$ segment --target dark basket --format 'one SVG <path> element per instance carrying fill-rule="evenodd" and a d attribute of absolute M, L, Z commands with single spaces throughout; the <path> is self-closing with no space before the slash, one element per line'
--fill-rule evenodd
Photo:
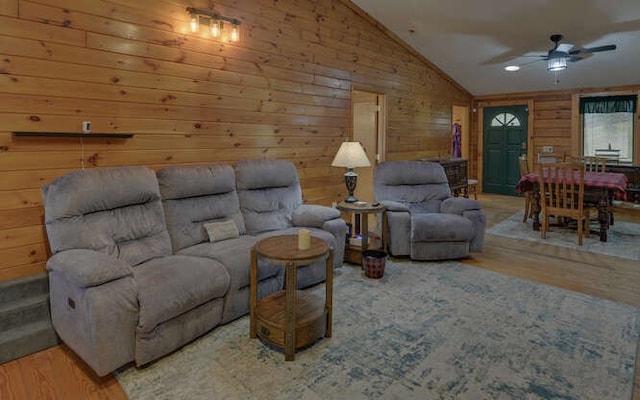
<path fill-rule="evenodd" d="M 383 277 L 385 266 L 386 252 L 378 250 L 366 250 L 362 252 L 362 264 L 364 271 L 366 277 L 373 279 L 379 279 Z"/>

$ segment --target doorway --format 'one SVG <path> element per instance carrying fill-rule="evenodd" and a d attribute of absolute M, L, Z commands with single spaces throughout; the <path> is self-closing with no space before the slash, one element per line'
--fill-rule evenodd
<path fill-rule="evenodd" d="M 518 157 L 527 152 L 527 137 L 528 109 L 526 105 L 513 105 L 509 106 L 485 107 L 483 117 L 483 169 L 482 192 L 489 193 L 511 195 L 516 195 L 516 185 L 520 177 L 518 165 Z"/>
<path fill-rule="evenodd" d="M 385 159 L 385 136 L 386 96 L 379 93 L 353 89 L 352 94 L 352 121 L 353 141 L 360 142 L 365 150 L 371 166 L 367 167 L 357 168 L 358 177 L 357 186 L 354 195 L 361 201 L 373 202 L 375 199 L 373 187 L 373 173 L 374 167 Z M 375 214 L 370 214 L 368 224 L 375 232 L 380 232 L 380 226 L 378 226 L 378 220 Z M 359 226 L 359 221 L 353 221 L 355 226 Z"/>
<path fill-rule="evenodd" d="M 374 201 L 373 184 L 373 168 L 380 162 L 384 161 L 385 153 L 385 135 L 384 126 L 385 104 L 385 96 L 378 93 L 359 90 L 352 90 L 352 116 L 353 140 L 361 143 L 365 150 L 372 166 L 357 169 L 358 177 L 358 181 L 355 193 L 356 197 L 364 201 Z"/>

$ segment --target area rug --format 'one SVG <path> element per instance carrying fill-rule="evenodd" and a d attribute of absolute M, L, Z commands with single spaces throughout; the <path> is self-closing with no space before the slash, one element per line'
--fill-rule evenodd
<path fill-rule="evenodd" d="M 375 281 L 364 277 L 359 267 L 347 265 L 335 271 L 333 336 L 297 353 L 295 361 L 285 363 L 283 353 L 249 336 L 248 316 L 218 328 L 195 342 L 143 369 L 129 367 L 115 373 L 130 400 L 165 399 L 459 399 L 595 399 L 631 399 L 640 325 L 640 311 L 632 307 L 455 263 L 420 263 L 388 261 L 383 278 Z M 321 285 L 312 289 L 322 295 L 324 289 Z"/>
<path fill-rule="evenodd" d="M 619 257 L 637 261 L 640 260 L 640 224 L 624 221 L 617 221 L 609 228 L 607 242 L 601 242 L 598 235 L 592 233 L 588 238 L 583 236 L 583 246 L 578 246 L 577 230 L 559 227 L 552 227 L 547 232 L 546 239 L 541 239 L 541 231 L 533 231 L 531 219 L 526 223 L 522 222 L 524 212 L 520 211 L 501 222 L 486 230 L 486 233 L 517 239 L 523 239 L 528 241 L 544 243 L 600 254 Z M 590 228 L 595 229 L 593 221 Z"/>

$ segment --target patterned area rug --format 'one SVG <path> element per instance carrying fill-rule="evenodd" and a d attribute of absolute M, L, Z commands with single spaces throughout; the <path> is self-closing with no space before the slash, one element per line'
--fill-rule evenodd
<path fill-rule="evenodd" d="M 311 347 L 297 353 L 295 362 L 284 362 L 284 355 L 256 339 L 249 339 L 248 316 L 224 326 L 144 369 L 126 368 L 115 375 L 131 400 L 158 399 L 471 399 L 631 399 L 637 346 L 640 328 L 640 309 L 455 263 L 420 263 L 387 261 L 384 278 L 377 280 L 365 278 L 358 267 L 347 265 L 337 270 L 334 288 L 334 329 L 332 338 L 321 340 Z M 323 285 L 311 289 L 323 293 Z"/>
<path fill-rule="evenodd" d="M 573 229 L 552 226 L 547 233 L 547 238 L 542 240 L 540 231 L 533 231 L 531 219 L 526 223 L 522 223 L 523 212 L 521 211 L 488 229 L 486 233 L 554 245 L 600 254 L 619 257 L 637 261 L 640 260 L 640 224 L 623 221 L 615 221 L 608 231 L 607 242 L 601 242 L 598 235 L 592 233 L 588 238 L 583 236 L 583 246 L 578 246 L 577 230 Z M 591 228 L 596 229 L 592 221 Z"/>

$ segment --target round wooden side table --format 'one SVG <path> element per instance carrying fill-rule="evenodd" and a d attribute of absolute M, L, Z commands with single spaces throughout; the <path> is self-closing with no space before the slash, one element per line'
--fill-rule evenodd
<path fill-rule="evenodd" d="M 348 243 L 345 248 L 345 257 L 344 261 L 357 265 L 362 265 L 362 260 L 361 256 L 362 252 L 368 249 L 368 214 L 383 214 L 386 208 L 381 204 L 377 203 L 374 204 L 370 203 L 358 204 L 360 203 L 349 203 L 342 201 L 337 204 L 337 209 L 343 212 L 351 214 L 359 214 L 361 222 L 361 246 L 355 246 Z M 382 228 L 380 233 L 382 249 L 385 250 L 386 246 L 384 235 L 386 228 L 386 218 L 384 214 L 383 215 L 382 222 Z"/>
<path fill-rule="evenodd" d="M 286 362 L 295 360 L 295 350 L 309 345 L 322 336 L 330 338 L 332 333 L 333 252 L 325 241 L 312 236 L 310 248 L 306 250 L 298 250 L 298 235 L 279 235 L 260 240 L 253 248 L 251 254 L 250 285 L 250 338 L 259 337 L 271 344 L 284 349 Z M 258 258 L 267 259 L 285 268 L 285 289 L 259 299 L 257 294 Z M 296 288 L 298 266 L 308 265 L 326 259 L 325 299 L 323 304 L 321 297 Z"/>

